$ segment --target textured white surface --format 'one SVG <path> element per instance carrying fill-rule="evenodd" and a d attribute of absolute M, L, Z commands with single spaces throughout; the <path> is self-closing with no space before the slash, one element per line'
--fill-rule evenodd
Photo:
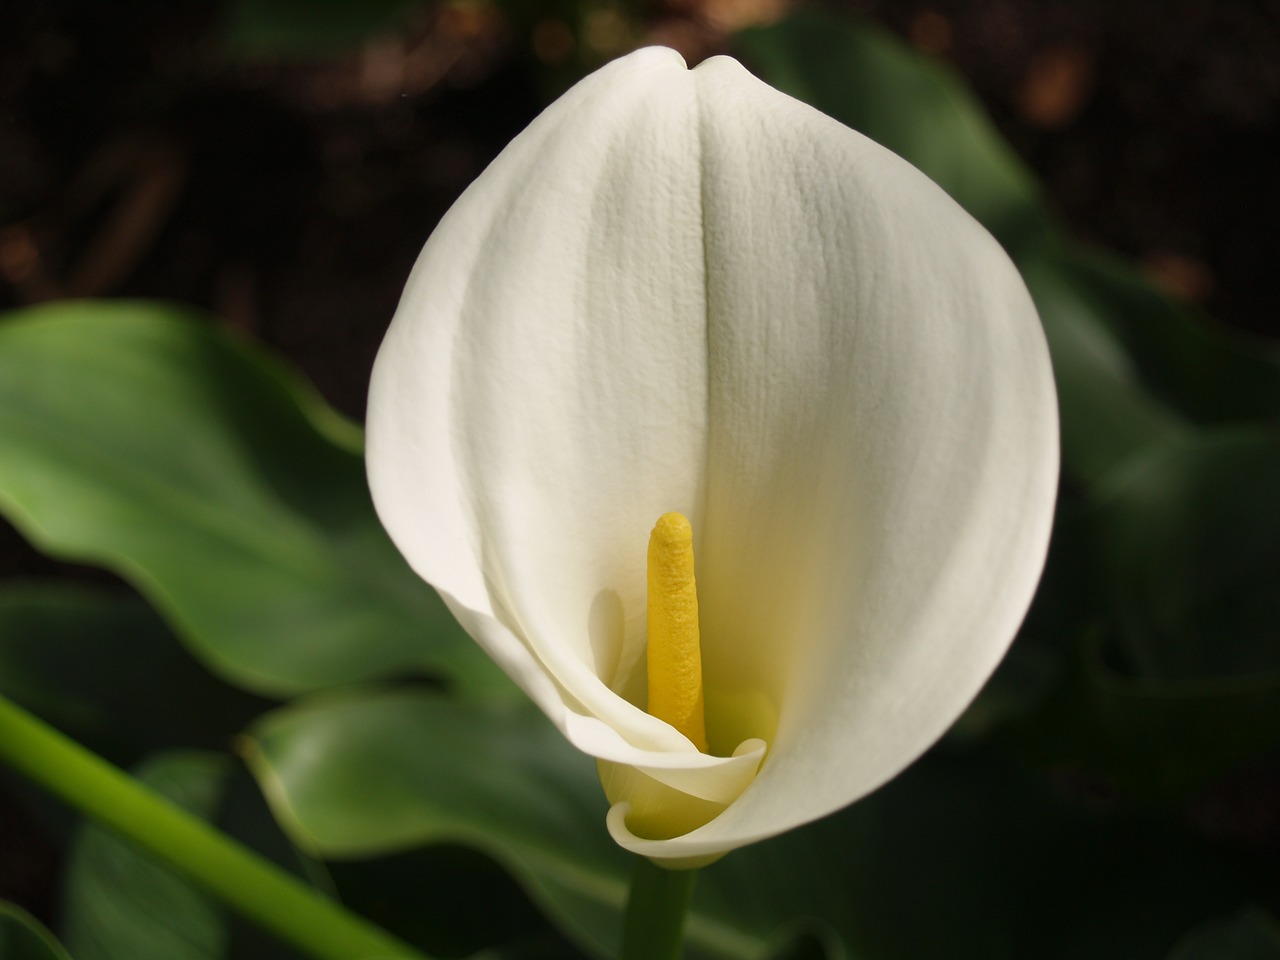
<path fill-rule="evenodd" d="M 1051 523 L 1057 476 L 1057 413 L 1047 351 L 1034 309 L 1017 273 L 993 239 L 933 184 L 897 156 L 754 79 L 734 61 L 717 57 L 690 71 L 672 50 L 641 50 L 589 76 L 537 118 L 463 195 L 426 244 L 377 361 L 368 406 L 369 483 L 382 521 L 415 570 L 439 590 L 461 621 L 580 749 L 640 770 L 667 786 L 728 807 L 704 826 L 673 839 L 643 840 L 626 830 L 624 808 L 609 817 L 616 840 L 650 857 L 691 862 L 815 819 L 871 791 L 901 770 L 943 733 L 980 689 L 1011 641 L 1039 578 Z M 712 698 L 766 703 L 777 719 L 767 749 L 751 744 L 740 757 L 708 757 L 642 709 L 646 537 L 657 516 L 682 511 L 695 527 L 709 733 L 726 754 L 758 731 L 713 711 Z"/>

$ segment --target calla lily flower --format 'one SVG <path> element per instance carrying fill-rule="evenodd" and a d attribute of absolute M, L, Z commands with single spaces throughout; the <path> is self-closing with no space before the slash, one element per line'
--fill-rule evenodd
<path fill-rule="evenodd" d="M 674 51 L 651 47 L 613 62 L 573 87 L 507 147 L 446 215 L 423 249 L 376 362 L 369 398 L 367 463 L 381 521 L 415 571 L 437 589 L 465 628 L 579 749 L 596 758 L 612 806 L 606 825 L 619 845 L 670 867 L 690 867 L 835 811 L 891 779 L 946 731 L 993 672 L 1019 626 L 1042 569 L 1053 512 L 1058 468 L 1056 399 L 1044 337 L 1024 284 L 997 243 L 933 183 L 896 155 L 755 79 L 731 58 L 713 58 L 690 71 Z M 647 711 L 648 538 L 657 518 L 682 513 L 696 584 L 705 739 Z"/>

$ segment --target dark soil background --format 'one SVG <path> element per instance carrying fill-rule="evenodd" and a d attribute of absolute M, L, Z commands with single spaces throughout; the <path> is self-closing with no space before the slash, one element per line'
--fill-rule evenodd
<path fill-rule="evenodd" d="M 0 310 L 71 296 L 166 298 L 206 308 L 223 324 L 260 339 L 301 367 L 334 406 L 360 419 L 372 359 L 414 258 L 435 222 L 459 193 L 574 73 L 648 40 L 675 44 L 691 61 L 728 49 L 733 29 L 784 14 L 787 0 L 673 0 L 627 8 L 573 3 L 424 6 L 401 21 L 402 26 L 323 57 L 228 54 L 224 40 L 234 6 L 226 2 L 0 2 Z M 1078 237 L 1134 258 L 1159 283 L 1199 304 L 1221 322 L 1254 334 L 1280 337 L 1280 2 L 1179 0 L 865 0 L 847 7 L 954 65 L 967 77 L 1011 143 L 1042 178 L 1061 215 Z M 54 879 L 50 845 L 16 801 L 0 794 L 0 894 L 49 917 Z M 6 527 L 0 534 L 0 576 L 80 573 L 42 559 Z"/>

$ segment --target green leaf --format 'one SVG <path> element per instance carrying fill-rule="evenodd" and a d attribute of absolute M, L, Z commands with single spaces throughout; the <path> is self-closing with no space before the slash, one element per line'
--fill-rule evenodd
<path fill-rule="evenodd" d="M 1065 247 L 1053 237 L 1056 229 L 1032 177 L 999 135 L 960 78 L 938 62 L 926 58 L 881 30 L 852 19 L 807 12 L 770 27 L 744 31 L 735 41 L 762 78 L 890 148 L 927 174 L 990 230 L 1018 262 L 1042 316 L 1050 346 L 1060 399 L 1064 464 L 1071 477 L 1086 483 L 1097 480 L 1135 451 L 1180 433 L 1180 418 L 1147 393 L 1120 339 L 1109 327 L 1096 299 L 1088 297 L 1063 265 Z"/>
<path fill-rule="evenodd" d="M 72 960 L 66 950 L 40 922 L 16 905 L 6 901 L 0 901 L 0 960 Z"/>
<path fill-rule="evenodd" d="M 1021 269 L 1044 321 L 1060 396 L 1064 465 L 1069 478 L 1088 486 L 1120 466 L 1129 456 L 1187 433 L 1192 424 L 1274 418 L 1280 410 L 1280 348 L 1222 330 L 1192 309 L 1165 296 L 1133 270 L 1067 242 L 1030 173 L 1004 141 L 958 75 L 877 28 L 848 17 L 806 11 L 770 27 L 744 31 L 734 43 L 762 78 L 892 149 L 927 174 L 995 235 Z"/>
<path fill-rule="evenodd" d="M 1105 576 L 1124 669 L 1139 677 L 1158 679 L 1238 678 L 1280 672 L 1280 650 L 1274 640 L 1280 615 L 1280 496 L 1280 430 L 1266 427 L 1225 427 L 1198 433 L 1187 441 L 1148 451 L 1104 484 L 1096 493 L 1096 563 Z"/>
<path fill-rule="evenodd" d="M 1169 805 L 1182 804 L 1201 789 L 1250 762 L 1268 756 L 1280 742 L 1280 671 L 1251 677 L 1187 680 L 1138 678 L 1115 669 L 1102 635 L 1094 635 L 1083 642 L 1081 651 L 1039 710 L 1007 733 L 1013 741 L 1042 763 L 1067 764 L 1101 778 L 1141 801 Z"/>
<path fill-rule="evenodd" d="M 1051 350 L 1060 403 L 1064 463 L 1074 478 L 1089 485 L 1108 477 L 1134 456 L 1160 455 L 1154 449 L 1192 442 L 1197 424 L 1216 425 L 1273 419 L 1280 413 L 1280 351 L 1218 328 L 1189 308 L 1155 291 L 1131 271 L 1101 256 L 1082 253 L 1068 245 L 1055 243 L 1023 256 L 1018 264 L 1039 310 Z"/>
<path fill-rule="evenodd" d="M 103 827 L 90 824 L 83 828 L 70 853 L 63 907 L 63 935 L 78 960 L 219 960 L 227 956 L 228 936 L 226 920 L 222 910 L 173 870 L 156 862 L 132 844 Z M 138 779 L 175 803 L 205 819 L 213 819 L 221 803 L 229 768 L 229 757 L 192 752 L 168 754 L 153 759 L 136 772 Z"/>
<path fill-rule="evenodd" d="M 857 130 L 911 162 L 944 189 L 1012 251 L 1039 240 L 1048 226 L 1035 180 L 990 123 L 980 105 L 956 75 L 942 64 L 925 58 L 881 30 L 851 18 L 805 12 L 768 27 L 745 30 L 734 37 L 734 45 L 753 70 L 767 82 Z"/>
<path fill-rule="evenodd" d="M 371 856 L 427 843 L 463 843 L 485 852 L 504 866 L 593 953 L 606 956 L 616 949 L 630 874 L 629 857 L 610 840 L 603 827 L 607 806 L 591 760 L 568 746 L 558 732 L 531 705 L 510 711 L 459 703 L 413 690 L 345 692 L 272 713 L 248 733 L 247 757 L 284 828 L 301 848 L 329 857 Z M 762 945 L 694 916 L 687 933 L 695 946 L 725 940 L 733 949 L 714 955 L 752 955 Z"/>
<path fill-rule="evenodd" d="M 1215 424 L 1277 418 L 1280 414 L 1280 344 L 1251 337 L 1218 325 L 1187 304 L 1174 299 L 1155 288 L 1135 270 L 1110 257 L 1065 246 L 1056 257 L 1063 281 L 1071 287 L 1133 360 L 1133 366 L 1145 385 L 1168 406 L 1199 423 Z"/>
<path fill-rule="evenodd" d="M 841 937 L 829 926 L 813 919 L 796 924 L 796 930 L 768 954 L 768 960 L 851 960 Z"/>
<path fill-rule="evenodd" d="M 465 843 L 495 858 L 531 888 L 535 900 L 555 906 L 596 949 L 612 949 L 619 935 L 618 916 L 625 899 L 629 874 L 627 857 L 601 830 L 607 808 L 591 761 L 565 745 L 559 733 L 531 706 L 502 710 L 452 702 L 416 691 L 386 692 L 340 692 L 269 715 L 246 735 L 245 754 L 284 828 L 301 848 L 328 857 L 372 856 L 431 842 Z"/>
<path fill-rule="evenodd" d="M 24 583 L 0 588 L 0 692 L 116 763 L 127 767 L 149 752 L 180 746 L 214 748 L 223 746 L 271 702 L 242 693 L 211 676 L 180 645 L 157 615 L 139 597 L 69 583 Z"/>
<path fill-rule="evenodd" d="M 1280 655 L 1273 630 L 1280 619 L 1280 598 L 1274 588 L 1280 571 L 1280 432 L 1262 427 L 1234 426 L 1199 430 L 1183 440 L 1145 450 L 1093 489 L 1091 505 L 1059 521 L 1044 584 L 1012 655 L 1056 651 L 1063 666 L 1038 705 L 1002 728 L 1012 742 L 1043 763 L 1066 764 L 1103 778 L 1143 803 L 1182 804 L 1218 779 L 1269 755 L 1280 743 Z"/>
<path fill-rule="evenodd" d="M 1240 901 L 1267 871 L 1160 824 L 1130 818 L 1101 819 L 987 754 L 935 754 L 874 795 L 824 821 L 736 852 L 702 872 L 687 929 L 690 957 L 759 958 L 791 948 L 800 954 L 900 960 L 919 957 L 1118 960 L 1164 953 L 1194 917 L 1212 918 Z M 507 868 L 562 927 L 591 953 L 608 957 L 616 948 L 630 864 L 604 829 L 605 804 L 590 760 L 574 751 L 539 714 L 456 703 L 422 691 L 365 690 L 325 696 L 266 716 L 251 732 L 250 761 L 282 823 L 296 841 L 323 855 L 353 857 L 429 843 L 464 843 L 481 849 Z"/>
<path fill-rule="evenodd" d="M 212 960 L 233 957 L 237 960 L 291 960 L 303 955 L 256 926 L 227 911 L 185 877 L 110 830 L 90 822 L 81 825 L 68 856 L 61 909 L 64 934 L 79 960 L 149 960 Z M 281 833 L 256 788 L 241 766 L 226 755 L 195 751 L 176 751 L 154 754 L 132 772 L 143 783 L 195 815 L 216 824 L 224 832 L 284 868 L 325 888 L 328 877 L 300 856 Z"/>
<path fill-rule="evenodd" d="M 423 0 L 234 0 L 230 7 L 223 37 L 224 47 L 233 55 L 247 58 L 310 57 L 348 52 L 373 35 L 389 32 L 401 26 L 413 12 L 424 7 Z"/>
<path fill-rule="evenodd" d="M 1280 925 L 1274 917 L 1261 910 L 1254 908 L 1243 911 L 1231 919 L 1218 921 L 1205 925 L 1187 936 L 1168 956 L 1167 960 L 1280 960 Z"/>
<path fill-rule="evenodd" d="M 1019 266 L 1041 316 L 1052 359 L 1058 395 L 1064 472 L 1087 487 L 1099 482 L 1143 450 L 1176 442 L 1188 434 L 1192 427 L 1145 389 L 1130 355 L 1110 327 L 1104 307 L 1077 286 L 1058 258 L 1050 252 L 1025 257 Z"/>
<path fill-rule="evenodd" d="M 233 682 L 260 693 L 286 695 L 330 685 L 410 671 L 437 673 L 469 689 L 501 694 L 511 686 L 458 628 L 436 595 L 409 571 L 373 516 L 353 427 L 344 424 L 302 382 L 251 346 L 217 332 L 173 307 L 144 303 L 86 301 L 54 304 L 21 311 L 0 325 L 0 508 L 38 547 L 59 558 L 103 565 L 130 580 L 164 615 L 203 660 Z"/>
<path fill-rule="evenodd" d="M 454 845 L 436 845 L 376 858 L 327 864 L 338 898 L 348 907 L 409 942 L 423 945 L 431 956 L 529 960 L 582 960 L 584 955 L 552 927 L 510 875 L 491 858 L 471 848 Z"/>

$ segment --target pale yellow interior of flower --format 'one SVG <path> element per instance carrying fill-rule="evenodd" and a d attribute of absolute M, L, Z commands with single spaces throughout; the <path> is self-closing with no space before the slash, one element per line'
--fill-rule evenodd
<path fill-rule="evenodd" d="M 724 757 L 730 757 L 745 740 L 759 739 L 769 743 L 777 728 L 777 714 L 769 700 L 758 692 L 704 687 L 700 628 L 691 525 L 683 514 L 672 512 L 659 518 L 650 536 L 647 558 L 647 642 L 645 668 L 639 679 L 647 675 L 647 713 L 672 725 L 702 752 Z M 666 785 L 641 770 L 625 764 L 601 760 L 597 764 L 602 784 L 611 803 L 627 802 L 626 826 L 634 835 L 650 839 L 668 839 L 685 834 L 709 822 L 725 810 L 728 804 L 699 798 Z M 644 686 L 641 682 L 635 692 L 644 697 Z M 623 678 L 620 686 L 629 686 L 630 678 Z"/>
<path fill-rule="evenodd" d="M 647 566 L 648 595 L 647 606 L 647 637 L 648 713 L 668 723 L 685 736 L 702 752 L 707 751 L 698 608 L 694 563 L 692 528 L 684 514 L 672 512 L 660 517 L 650 535 Z"/>
<path fill-rule="evenodd" d="M 612 804 L 623 800 L 631 806 L 626 816 L 626 825 L 635 835 L 649 839 L 668 839 L 688 833 L 710 821 L 723 812 L 727 805 L 698 798 L 672 788 L 650 777 L 641 771 L 622 764 L 598 760 L 597 769 L 605 794 Z"/>

